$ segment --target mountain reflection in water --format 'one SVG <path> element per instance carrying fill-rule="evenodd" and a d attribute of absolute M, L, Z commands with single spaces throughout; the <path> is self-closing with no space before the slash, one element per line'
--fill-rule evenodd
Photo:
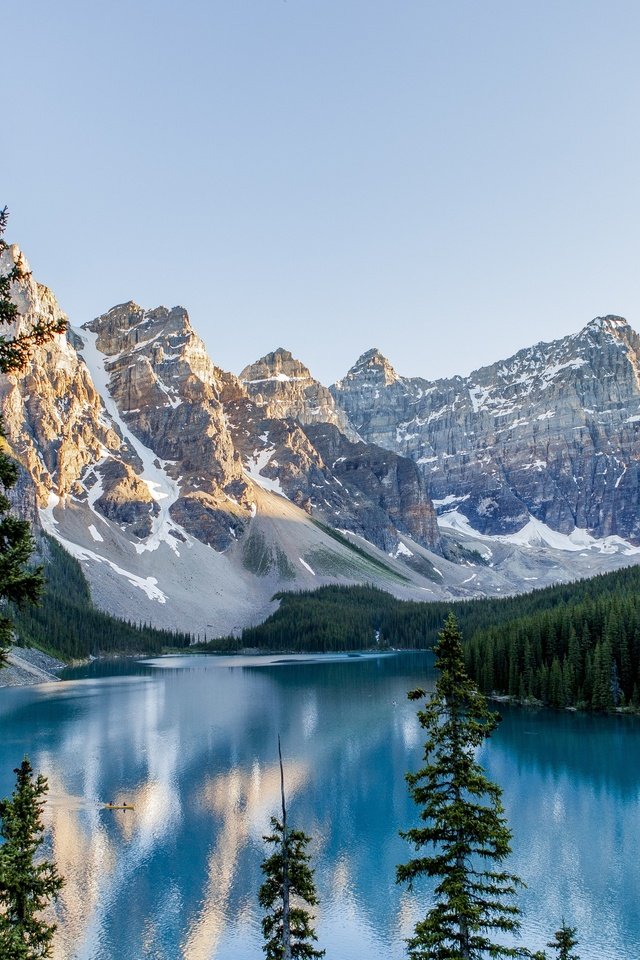
<path fill-rule="evenodd" d="M 262 955 L 257 894 L 269 817 L 279 813 L 278 733 L 282 736 L 291 822 L 311 835 L 318 891 L 317 931 L 328 960 L 398 960 L 406 955 L 403 941 L 428 904 L 427 886 L 410 893 L 394 884 L 395 866 L 411 853 L 396 831 L 416 822 L 416 809 L 408 796 L 403 773 L 421 766 L 423 737 L 405 692 L 417 684 L 428 687 L 434 678 L 429 654 L 328 659 L 178 657 L 152 661 L 99 664 L 77 671 L 68 683 L 1 692 L 0 796 L 12 790 L 11 770 L 28 751 L 35 768 L 48 775 L 51 789 L 46 814 L 52 852 L 67 883 L 60 898 L 55 960 L 139 960 L 144 957 L 173 960 L 258 960 Z M 634 958 L 640 955 L 640 919 L 636 902 L 640 868 L 638 784 L 640 725 L 633 721 L 500 707 L 505 720 L 481 755 L 491 777 L 502 785 L 515 843 L 510 867 L 529 884 L 520 901 L 525 912 L 522 943 L 541 948 L 562 917 L 579 926 L 582 960 Z M 102 802 L 133 802 L 136 811 L 103 810 Z"/>

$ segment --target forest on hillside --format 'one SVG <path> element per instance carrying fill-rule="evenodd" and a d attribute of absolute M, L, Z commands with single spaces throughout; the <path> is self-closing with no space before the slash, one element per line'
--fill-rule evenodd
<path fill-rule="evenodd" d="M 181 632 L 156 629 L 146 624 L 120 620 L 98 609 L 93 605 L 88 585 L 79 563 L 52 538 L 45 537 L 40 548 L 45 558 L 45 586 L 42 598 L 38 605 L 11 606 L 11 615 L 19 645 L 34 646 L 62 659 L 83 659 L 87 657 L 123 653 L 160 653 L 166 649 L 187 647 L 191 641 L 191 635 Z"/>
<path fill-rule="evenodd" d="M 260 626 L 245 630 L 240 640 L 226 639 L 226 646 L 275 650 L 328 652 L 380 648 L 430 648 L 449 612 L 454 612 L 465 638 L 465 652 L 469 671 L 484 692 L 507 695 L 520 700 L 536 699 L 557 707 L 570 706 L 606 711 L 622 706 L 640 707 L 640 567 L 635 566 L 574 583 L 559 585 L 508 598 L 426 603 L 401 601 L 373 587 L 323 587 L 316 591 L 277 594 L 281 607 Z"/>

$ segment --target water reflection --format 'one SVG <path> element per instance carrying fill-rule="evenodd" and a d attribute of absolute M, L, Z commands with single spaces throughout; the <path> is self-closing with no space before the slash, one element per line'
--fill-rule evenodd
<path fill-rule="evenodd" d="M 415 823 L 416 811 L 407 794 L 403 773 L 420 765 L 423 737 L 405 691 L 431 677 L 429 655 L 417 654 L 308 664 L 198 657 L 96 666 L 79 679 L 29 690 L 3 691 L 0 700 L 3 734 L 0 746 L 0 796 L 12 789 L 11 772 L 26 750 L 51 783 L 47 815 L 53 853 L 67 881 L 60 904 L 55 960 L 138 960 L 142 957 L 193 960 L 257 960 L 262 956 L 257 899 L 264 834 L 279 804 L 276 735 L 283 736 L 291 820 L 312 835 L 320 897 L 316 928 L 328 958 L 398 960 L 405 955 L 403 941 L 426 908 L 427 889 L 410 894 L 394 884 L 395 866 L 410 855 L 396 829 Z M 513 867 L 526 881 L 524 941 L 532 947 L 542 946 L 562 913 L 581 927 L 583 960 L 640 956 L 640 919 L 633 894 L 639 881 L 638 727 L 631 722 L 505 709 L 502 726 L 482 756 L 491 776 L 504 786 L 507 810 L 515 833 Z M 135 812 L 104 810 L 101 805 L 110 799 L 135 803 Z"/>

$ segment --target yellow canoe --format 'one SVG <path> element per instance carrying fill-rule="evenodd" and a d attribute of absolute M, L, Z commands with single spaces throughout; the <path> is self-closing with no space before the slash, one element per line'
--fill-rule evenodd
<path fill-rule="evenodd" d="M 134 805 L 130 804 L 112 804 L 105 804 L 102 806 L 106 809 L 117 810 L 134 810 Z"/>

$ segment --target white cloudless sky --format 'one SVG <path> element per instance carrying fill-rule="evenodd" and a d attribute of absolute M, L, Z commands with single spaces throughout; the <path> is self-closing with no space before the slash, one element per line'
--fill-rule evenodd
<path fill-rule="evenodd" d="M 598 314 L 619 313 L 640 328 L 640 56 L 640 4 L 635 0 L 438 0 L 108 0 L 34 0 L 2 4 L 2 123 L 0 135 L 0 201 L 12 211 L 6 239 L 21 244 L 38 279 L 49 285 L 77 326 L 128 298 L 146 306 L 183 304 L 217 365 L 235 371 L 277 346 L 287 346 L 326 384 L 342 376 L 364 350 L 378 345 L 401 374 L 432 378 L 466 372 L 534 343 L 576 331 Z"/>

